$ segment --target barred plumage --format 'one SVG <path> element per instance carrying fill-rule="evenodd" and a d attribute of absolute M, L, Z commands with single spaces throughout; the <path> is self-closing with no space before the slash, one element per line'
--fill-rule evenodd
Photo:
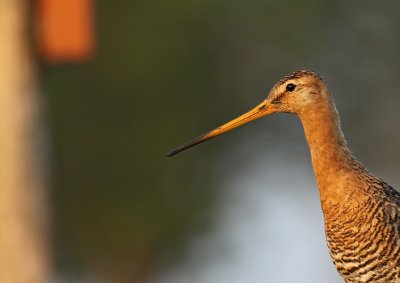
<path fill-rule="evenodd" d="M 303 70 L 289 74 L 279 81 L 271 90 L 266 100 L 252 110 L 181 147 L 171 152 L 169 156 L 221 134 L 255 119 L 277 112 L 287 112 L 297 114 L 302 123 L 311 154 L 312 163 L 318 186 L 325 224 L 326 238 L 332 260 L 341 276 L 349 283 L 400 283 L 400 193 L 395 190 L 382 180 L 369 173 L 354 157 L 348 148 L 340 126 L 340 120 L 333 100 L 321 76 L 314 72 Z"/>
<path fill-rule="evenodd" d="M 358 174 L 366 174 L 360 178 L 366 177 L 365 183 L 361 183 L 358 189 L 365 190 L 366 199 L 357 206 L 342 206 L 336 210 L 334 215 L 331 213 L 325 213 L 325 226 L 328 245 L 332 259 L 339 272 L 347 282 L 400 282 L 400 238 L 399 234 L 400 214 L 399 204 L 400 200 L 400 194 L 384 182 L 371 175 L 365 170 L 357 171 Z"/>

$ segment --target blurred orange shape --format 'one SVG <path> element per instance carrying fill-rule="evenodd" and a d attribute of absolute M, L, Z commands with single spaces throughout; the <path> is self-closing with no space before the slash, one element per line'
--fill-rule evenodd
<path fill-rule="evenodd" d="M 36 0 L 36 8 L 35 19 L 37 26 L 38 46 L 40 54 L 47 60 L 55 62 L 66 61 L 78 61 L 88 59 L 94 54 L 94 7 L 93 0 Z"/>

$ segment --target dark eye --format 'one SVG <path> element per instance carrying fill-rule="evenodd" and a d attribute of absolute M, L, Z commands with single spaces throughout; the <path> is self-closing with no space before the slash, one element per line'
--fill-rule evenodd
<path fill-rule="evenodd" d="M 290 92 L 294 91 L 296 87 L 297 86 L 291 83 L 290 83 L 286 86 L 286 90 Z"/>

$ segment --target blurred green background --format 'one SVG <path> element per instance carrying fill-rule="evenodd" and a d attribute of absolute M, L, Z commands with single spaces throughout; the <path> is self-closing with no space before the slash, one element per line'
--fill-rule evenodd
<path fill-rule="evenodd" d="M 246 111 L 263 100 L 272 85 L 283 76 L 292 71 L 305 68 L 315 70 L 325 77 L 341 114 L 344 131 L 353 151 L 368 168 L 399 188 L 400 180 L 397 174 L 400 157 L 399 113 L 400 93 L 396 86 L 400 73 L 400 3 L 396 1 L 271 1 L 259 0 L 116 1 L 97 0 L 96 4 L 97 54 L 89 63 L 54 65 L 41 63 L 39 67 L 47 137 L 56 261 L 60 282 L 162 282 L 166 270 L 179 270 L 188 259 L 188 252 L 194 240 L 213 233 L 220 223 L 217 217 L 223 198 L 231 193 L 229 186 L 221 184 L 253 163 L 261 165 L 259 176 L 277 164 L 283 164 L 281 180 L 292 178 L 285 170 L 285 158 L 297 158 L 300 168 L 305 167 L 304 176 L 314 187 L 306 189 L 314 198 L 318 197 L 301 126 L 294 117 L 282 115 L 255 122 L 246 127 L 202 145 L 171 159 L 164 156 L 168 150 Z M 286 188 L 275 181 L 275 185 L 265 184 L 266 197 Z M 303 190 L 288 191 L 286 197 L 302 204 Z M 246 277 L 248 282 L 288 282 L 275 279 Z M 326 246 L 317 247 L 325 256 L 326 265 L 330 265 Z M 324 282 L 341 282 L 332 267 L 332 276 Z M 323 237 L 322 218 L 315 220 Z M 274 254 L 264 251 L 265 260 L 274 258 Z M 260 161 L 264 153 L 268 156 L 268 165 Z M 285 272 L 295 271 L 294 266 L 288 265 Z M 210 279 L 187 281 L 210 283 Z M 318 201 L 314 200 L 315 211 L 319 211 Z M 287 155 L 268 153 L 285 151 Z M 243 267 L 241 273 L 253 272 Z M 277 233 L 272 229 L 267 234 Z"/>

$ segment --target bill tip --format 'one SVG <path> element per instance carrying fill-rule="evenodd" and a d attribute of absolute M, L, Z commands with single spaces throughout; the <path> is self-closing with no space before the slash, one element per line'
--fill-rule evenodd
<path fill-rule="evenodd" d="M 171 151 L 166 154 L 167 157 L 171 157 L 177 154 L 179 151 L 175 150 Z"/>

